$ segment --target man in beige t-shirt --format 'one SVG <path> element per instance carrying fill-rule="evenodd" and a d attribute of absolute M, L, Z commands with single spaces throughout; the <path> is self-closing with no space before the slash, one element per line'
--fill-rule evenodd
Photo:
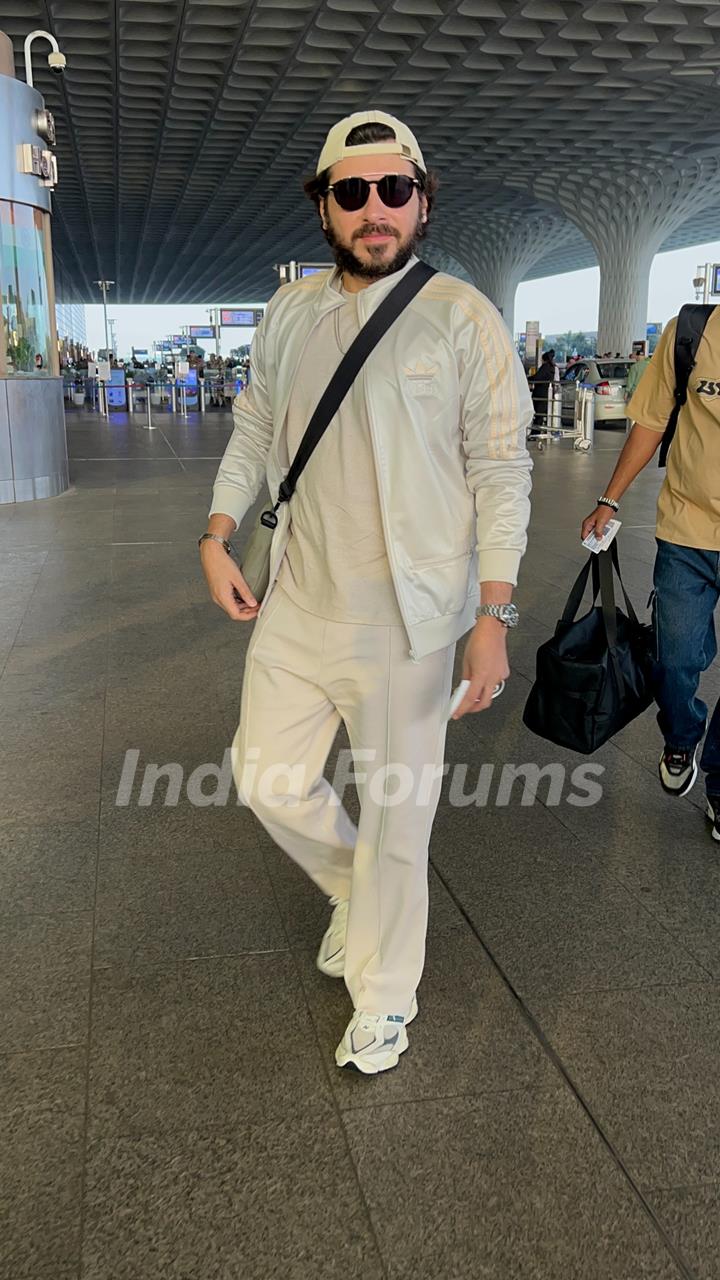
<path fill-rule="evenodd" d="M 659 669 L 656 697 L 659 708 L 658 721 L 666 743 L 659 764 L 660 782 L 667 793 L 678 797 L 688 793 L 697 776 L 696 753 L 706 729 L 708 708 L 697 696 L 699 677 L 717 655 L 714 614 L 720 593 L 720 306 L 710 313 L 689 379 L 687 400 L 680 412 L 676 431 L 667 459 L 667 471 L 657 504 L 657 554 L 654 572 L 654 611 Z M 635 423 L 604 496 L 582 526 L 582 536 L 603 529 L 624 492 L 657 451 L 673 408 L 675 384 L 674 350 L 677 319 L 668 326 L 628 406 L 628 415 Z M 720 706 L 718 702 L 709 725 L 700 764 L 705 776 L 713 837 L 720 842 Z"/>

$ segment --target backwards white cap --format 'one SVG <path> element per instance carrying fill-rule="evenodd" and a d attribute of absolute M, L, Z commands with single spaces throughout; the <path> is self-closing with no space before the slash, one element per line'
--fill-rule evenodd
<path fill-rule="evenodd" d="M 424 175 L 427 171 L 423 156 L 415 136 L 409 128 L 398 119 L 382 111 L 364 111 L 355 113 L 341 120 L 330 129 L 320 155 L 316 172 L 319 175 L 343 159 L 367 155 L 398 155 L 414 163 Z M 347 139 L 353 129 L 361 125 L 375 123 L 384 124 L 394 132 L 394 138 L 379 142 L 348 146 Z"/>

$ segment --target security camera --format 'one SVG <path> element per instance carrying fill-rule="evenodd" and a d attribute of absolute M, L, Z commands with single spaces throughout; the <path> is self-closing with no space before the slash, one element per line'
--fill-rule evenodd
<path fill-rule="evenodd" d="M 51 70 L 58 74 L 63 74 L 66 68 L 66 60 L 65 55 L 58 51 L 52 51 L 48 57 L 48 64 Z"/>

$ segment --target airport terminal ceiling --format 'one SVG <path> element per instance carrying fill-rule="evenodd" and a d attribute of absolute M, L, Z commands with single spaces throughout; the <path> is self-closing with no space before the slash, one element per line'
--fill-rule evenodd
<path fill-rule="evenodd" d="M 720 205 L 712 183 L 720 160 L 720 3 L 546 0 L 102 0 L 0 0 L 0 26 L 14 41 L 17 75 L 23 76 L 22 41 L 33 27 L 52 30 L 68 60 L 64 78 L 49 72 L 43 44 L 34 51 L 35 80 L 57 120 L 60 183 L 54 199 L 58 294 L 63 300 L 96 301 L 98 277 L 114 279 L 113 300 L 120 302 L 208 302 L 267 298 L 277 284 L 272 263 L 293 258 L 327 260 L 327 250 L 301 189 L 329 125 L 352 110 L 379 105 L 413 126 L 443 185 L 427 249 L 443 264 L 456 264 L 482 287 L 484 253 L 511 256 L 515 242 L 524 279 L 594 263 L 600 242 L 581 197 L 586 192 L 611 223 L 616 190 L 620 216 L 654 202 L 668 185 L 693 184 L 694 201 L 679 209 L 661 247 L 677 247 L 720 236 Z"/>

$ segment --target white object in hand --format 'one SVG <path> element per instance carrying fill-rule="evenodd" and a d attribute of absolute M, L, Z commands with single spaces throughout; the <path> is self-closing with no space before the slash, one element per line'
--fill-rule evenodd
<path fill-rule="evenodd" d="M 447 718 L 451 718 L 462 702 L 470 685 L 470 681 L 466 679 L 461 681 L 453 693 L 450 702 Z M 493 700 L 500 695 L 504 689 L 506 682 L 501 680 L 495 687 L 492 694 Z"/>
<path fill-rule="evenodd" d="M 591 552 L 598 553 L 607 549 L 611 544 L 623 522 L 613 519 L 609 520 L 602 538 L 598 538 L 595 533 L 589 534 L 583 541 L 582 545 Z"/>

